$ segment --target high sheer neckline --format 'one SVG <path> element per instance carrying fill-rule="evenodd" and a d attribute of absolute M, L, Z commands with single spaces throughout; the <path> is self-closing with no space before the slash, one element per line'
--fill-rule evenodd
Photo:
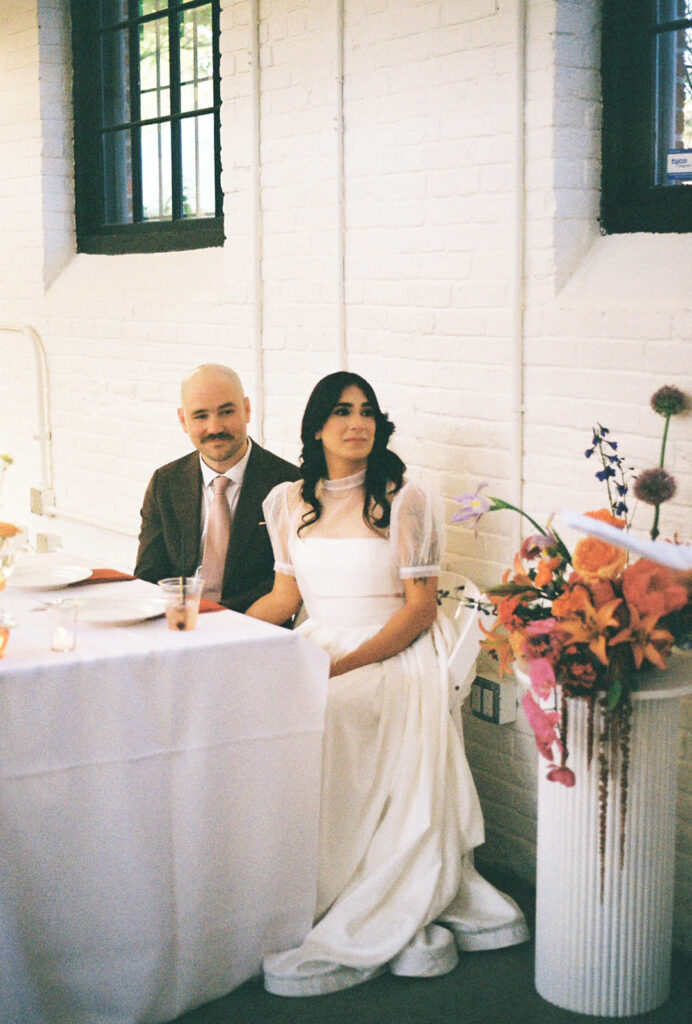
<path fill-rule="evenodd" d="M 365 480 L 366 470 L 364 469 L 357 473 L 347 477 L 335 479 L 323 478 L 322 483 L 326 491 L 333 493 L 349 490 L 363 485 Z"/>

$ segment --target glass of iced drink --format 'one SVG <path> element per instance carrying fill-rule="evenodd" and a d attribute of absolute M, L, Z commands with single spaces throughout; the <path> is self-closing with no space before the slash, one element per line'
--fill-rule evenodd
<path fill-rule="evenodd" d="M 176 577 L 160 580 L 158 584 L 165 602 L 165 611 L 169 629 L 174 630 L 192 630 L 196 626 L 200 600 L 204 584 L 203 580 L 199 577 Z"/>

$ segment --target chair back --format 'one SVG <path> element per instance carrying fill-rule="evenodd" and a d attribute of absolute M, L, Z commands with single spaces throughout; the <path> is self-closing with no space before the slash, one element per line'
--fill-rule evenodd
<path fill-rule="evenodd" d="M 469 693 L 476 673 L 476 663 L 480 648 L 479 610 L 468 606 L 458 598 L 464 597 L 476 600 L 480 599 L 480 591 L 473 582 L 461 574 L 450 572 L 442 572 L 439 577 L 438 588 L 444 592 L 449 592 L 449 596 L 442 598 L 441 608 L 443 613 L 453 621 L 456 633 L 456 638 L 448 660 L 450 690 L 449 695 L 450 709 L 458 727 L 461 728 L 461 706 Z"/>

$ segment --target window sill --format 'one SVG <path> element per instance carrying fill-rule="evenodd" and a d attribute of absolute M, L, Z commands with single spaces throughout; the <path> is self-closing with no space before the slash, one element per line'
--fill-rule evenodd
<path fill-rule="evenodd" d="M 150 253 L 179 251 L 222 246 L 224 242 L 223 217 L 188 220 L 165 223 L 146 223 L 107 227 L 93 233 L 78 235 L 77 251 L 81 253 L 110 255 L 128 253 Z"/>
<path fill-rule="evenodd" d="M 600 237 L 595 240 L 578 267 L 557 297 L 560 306 L 634 310 L 645 309 L 688 310 L 690 301 L 689 267 L 692 260 L 692 234 L 627 233 Z"/>

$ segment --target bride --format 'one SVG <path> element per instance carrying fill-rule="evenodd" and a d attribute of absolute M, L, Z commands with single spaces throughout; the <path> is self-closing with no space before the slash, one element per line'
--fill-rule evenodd
<path fill-rule="evenodd" d="M 447 656 L 455 637 L 452 624 L 438 614 L 437 591 L 445 524 L 430 489 L 405 478 L 405 464 L 387 446 L 394 428 L 366 380 L 354 373 L 336 372 L 319 381 L 309 398 L 302 421 L 301 480 L 280 484 L 266 497 L 264 511 L 275 555 L 274 590 L 251 606 L 247 614 L 279 624 L 291 617 L 304 601 L 308 618 L 298 629 L 330 653 L 331 663 L 323 753 L 318 884 L 315 924 L 300 947 L 268 956 L 264 963 L 264 988 L 278 995 L 301 996 L 331 992 L 363 982 L 384 970 L 407 976 L 436 976 L 455 968 L 458 950 L 498 948 L 524 941 L 529 935 L 520 908 L 476 873 L 469 853 L 484 840 L 482 812 L 461 741 L 448 710 Z"/>

